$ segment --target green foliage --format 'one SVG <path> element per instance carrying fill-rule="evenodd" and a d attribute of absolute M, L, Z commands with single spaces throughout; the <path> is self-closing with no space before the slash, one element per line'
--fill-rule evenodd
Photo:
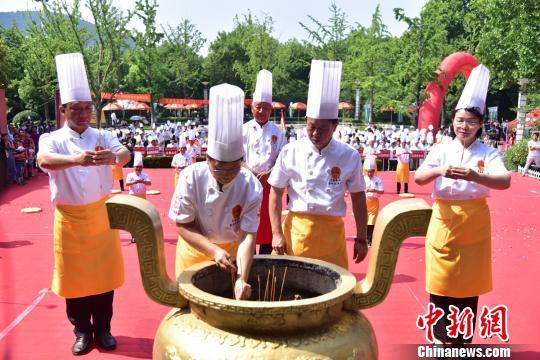
<path fill-rule="evenodd" d="M 528 149 L 527 142 L 531 139 L 523 139 L 516 143 L 505 152 L 504 157 L 504 162 L 507 169 L 513 171 L 517 171 L 518 166 L 524 166 L 527 158 L 528 153 Z"/>
<path fill-rule="evenodd" d="M 159 156 L 157 157 L 144 157 L 143 161 L 145 169 L 146 168 L 169 168 L 171 167 L 172 157 L 168 156 Z"/>
<path fill-rule="evenodd" d="M 37 113 L 31 110 L 25 110 L 16 114 L 13 118 L 12 122 L 15 124 L 19 124 L 26 121 L 30 118 L 30 121 L 39 121 L 41 116 Z"/>

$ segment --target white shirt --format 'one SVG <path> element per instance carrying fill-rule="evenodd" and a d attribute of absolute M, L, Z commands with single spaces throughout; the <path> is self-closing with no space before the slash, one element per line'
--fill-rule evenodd
<path fill-rule="evenodd" d="M 319 151 L 308 138 L 304 139 L 285 145 L 279 155 L 268 181 L 270 185 L 279 188 L 287 187 L 289 198 L 289 210 L 297 212 L 303 212 L 344 217 L 346 212 L 346 207 L 344 196 L 346 190 L 352 193 L 365 191 L 365 183 L 361 172 L 362 166 L 361 158 L 357 151 L 348 145 L 334 139 L 323 149 Z"/>
<path fill-rule="evenodd" d="M 537 150 L 530 150 L 529 149 L 527 158 L 533 158 L 540 157 L 540 149 L 535 149 Z M 530 147 L 540 147 L 540 139 L 539 141 L 529 140 L 527 145 L 528 149 Z"/>
<path fill-rule="evenodd" d="M 381 194 L 373 192 L 367 191 L 370 190 L 374 190 L 383 191 L 384 189 L 383 184 L 383 180 L 376 176 L 373 176 L 371 179 L 369 176 L 365 175 L 364 177 L 364 181 L 366 185 L 366 197 L 369 198 L 378 198 L 382 195 Z"/>
<path fill-rule="evenodd" d="M 380 152 L 374 147 L 372 147 L 368 145 L 363 149 L 364 161 L 367 164 L 365 165 L 369 164 L 372 168 L 376 168 L 376 164 L 377 154 Z"/>
<path fill-rule="evenodd" d="M 200 150 L 198 146 L 194 144 L 192 145 L 187 144 L 186 147 L 187 148 L 186 152 L 186 156 L 191 157 L 189 158 L 196 159 L 200 154 Z"/>
<path fill-rule="evenodd" d="M 441 166 L 456 166 L 467 167 L 477 172 L 483 171 L 483 173 L 492 174 L 505 174 L 508 172 L 504 165 L 501 153 L 497 150 L 477 140 L 467 148 L 463 147 L 459 140 L 455 139 L 446 144 L 439 144 L 433 147 L 418 170 L 419 171 Z M 463 200 L 483 198 L 488 197 L 490 193 L 489 188 L 471 181 L 450 179 L 445 177 L 440 176 L 436 178 L 432 197 L 437 199 L 458 200 Z M 481 160 L 484 164 L 482 171 L 482 166 Z"/>
<path fill-rule="evenodd" d="M 262 197 L 262 186 L 255 176 L 248 169 L 242 168 L 236 178 L 230 183 L 223 186 L 223 191 L 219 191 L 219 185 L 209 170 L 207 162 L 199 162 L 188 167 L 181 172 L 179 181 L 173 196 L 168 217 L 177 223 L 188 223 L 196 220 L 200 226 L 202 234 L 214 243 L 226 243 L 240 241 L 240 230 L 250 233 L 256 233 L 259 225 L 259 214 Z"/>
<path fill-rule="evenodd" d="M 410 151 L 408 147 L 397 147 L 396 150 L 396 154 L 398 162 L 404 164 L 409 164 L 410 159 L 410 155 L 409 153 Z"/>
<path fill-rule="evenodd" d="M 175 167 L 175 172 L 180 173 L 182 169 L 192 164 L 192 157 L 189 156 L 186 151 L 184 154 L 180 153 L 175 154 L 172 160 L 171 165 L 173 167 Z"/>
<path fill-rule="evenodd" d="M 112 188 L 112 170 L 110 164 L 101 166 L 76 166 L 62 170 L 44 170 L 48 172 L 51 195 L 51 200 L 54 204 L 69 205 L 86 205 L 102 199 L 109 194 Z M 94 151 L 99 137 L 97 129 L 89 127 L 80 135 L 68 127 L 67 121 L 62 128 L 50 133 L 43 134 L 39 140 L 39 154 L 46 153 L 69 155 L 79 154 L 87 150 Z M 114 152 L 119 151 L 123 147 L 115 134 L 105 130 L 101 130 L 101 146 Z"/>
<path fill-rule="evenodd" d="M 273 123 L 269 121 L 262 126 L 258 124 L 256 120 L 254 119 L 242 125 L 243 135 L 244 160 L 255 172 L 262 172 L 270 170 L 273 166 L 281 150 L 286 142 L 285 136 L 279 128 Z"/>
<path fill-rule="evenodd" d="M 145 173 L 141 172 L 141 174 L 137 176 L 136 172 L 132 172 L 127 175 L 126 179 L 126 183 L 129 183 L 138 180 L 151 181 L 150 176 Z M 129 186 L 129 194 L 133 195 L 137 195 L 146 194 L 146 184 L 144 183 L 139 183 Z"/>

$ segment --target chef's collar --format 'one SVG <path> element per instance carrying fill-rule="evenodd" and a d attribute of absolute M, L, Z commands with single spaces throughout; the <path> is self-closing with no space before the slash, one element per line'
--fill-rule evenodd
<path fill-rule="evenodd" d="M 72 129 L 68 126 L 68 122 L 66 120 L 63 127 L 70 137 L 81 138 L 79 139 L 84 139 L 90 135 L 91 128 L 89 125 L 87 128 L 84 132 L 80 134 Z"/>
<path fill-rule="evenodd" d="M 332 150 L 335 144 L 336 140 L 332 137 L 332 138 L 325 148 L 324 148 L 320 150 L 313 144 L 309 138 L 307 138 L 307 142 L 308 141 L 310 145 L 312 150 L 318 154 L 323 155 L 325 155 Z"/>

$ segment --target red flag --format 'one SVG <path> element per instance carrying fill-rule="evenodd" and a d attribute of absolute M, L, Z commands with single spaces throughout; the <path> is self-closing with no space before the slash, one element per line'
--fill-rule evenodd
<path fill-rule="evenodd" d="M 280 126 L 282 131 L 285 132 L 286 130 L 285 119 L 284 115 L 284 111 L 282 108 L 281 113 L 281 117 Z"/>

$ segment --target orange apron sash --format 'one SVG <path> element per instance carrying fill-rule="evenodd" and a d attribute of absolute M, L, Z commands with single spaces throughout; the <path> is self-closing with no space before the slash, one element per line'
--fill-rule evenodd
<path fill-rule="evenodd" d="M 68 298 L 74 298 L 104 293 L 120 287 L 124 280 L 124 268 L 118 230 L 110 230 L 105 203 L 107 197 L 99 201 L 82 206 L 57 205 L 55 210 L 54 229 L 54 268 L 51 288 L 57 295 Z"/>
<path fill-rule="evenodd" d="M 379 198 L 376 198 L 366 197 L 367 208 L 368 216 L 368 220 L 367 224 L 370 225 L 375 225 L 379 209 Z"/>
<path fill-rule="evenodd" d="M 195 264 L 208 260 L 213 261 L 213 258 L 199 251 L 186 242 L 183 238 L 179 236 L 176 251 L 175 273 L 177 278 L 182 271 L 187 268 Z M 215 244 L 220 247 L 229 253 L 229 255 L 236 257 L 239 243 L 237 242 L 233 242 L 229 243 L 221 243 Z"/>
<path fill-rule="evenodd" d="M 409 183 L 409 176 L 410 168 L 408 163 L 402 163 L 398 161 L 396 172 L 396 182 L 401 183 Z"/>
<path fill-rule="evenodd" d="M 324 215 L 319 215 L 295 212 L 289 212 L 283 224 L 283 230 L 286 241 L 287 251 L 287 255 L 292 255 L 313 258 L 326 261 L 340 266 L 346 269 L 348 268 L 348 261 L 345 237 L 345 229 L 343 219 L 340 217 Z"/>
<path fill-rule="evenodd" d="M 436 200 L 433 206 L 433 211 L 426 237 L 426 290 L 432 294 L 459 298 L 477 296 L 492 290 L 491 241 L 491 232 L 490 213 L 485 199 L 475 199 L 458 201 Z"/>

